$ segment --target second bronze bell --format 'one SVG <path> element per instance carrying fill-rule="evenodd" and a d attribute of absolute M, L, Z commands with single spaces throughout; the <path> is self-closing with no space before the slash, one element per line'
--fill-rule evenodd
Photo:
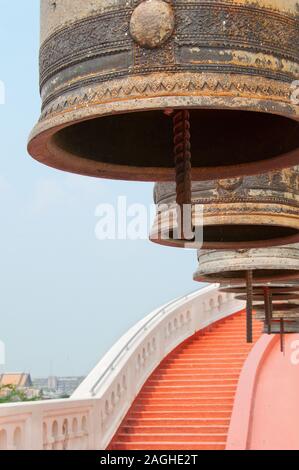
<path fill-rule="evenodd" d="M 180 222 L 176 210 L 176 189 L 174 183 L 159 183 L 155 185 L 154 194 L 154 199 L 157 206 L 157 215 L 151 233 L 152 241 L 169 246 L 214 249 L 236 249 L 291 244 L 299 241 L 299 167 L 292 168 L 260 175 L 203 182 L 193 182 L 191 198 L 192 204 L 192 224 L 196 232 L 198 238 L 187 240 L 173 236 Z"/>

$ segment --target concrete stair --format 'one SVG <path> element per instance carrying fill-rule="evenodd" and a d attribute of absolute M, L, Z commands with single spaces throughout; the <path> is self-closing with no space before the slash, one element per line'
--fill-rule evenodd
<path fill-rule="evenodd" d="M 225 450 L 231 415 L 240 373 L 252 346 L 247 344 L 245 337 L 246 326 L 245 313 L 241 312 L 218 323 L 204 332 L 200 332 L 183 343 L 165 359 L 147 381 L 136 399 L 123 423 L 109 446 L 109 450 Z M 254 321 L 254 342 L 262 335 L 262 327 L 259 322 Z"/>

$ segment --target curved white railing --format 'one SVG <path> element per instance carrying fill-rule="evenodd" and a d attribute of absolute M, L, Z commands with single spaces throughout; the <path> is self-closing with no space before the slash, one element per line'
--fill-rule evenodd
<path fill-rule="evenodd" d="M 244 308 L 244 303 L 235 300 L 233 295 L 219 292 L 217 285 L 212 285 L 174 301 L 153 312 L 128 331 L 112 348 L 104 357 L 75 392 L 69 400 L 48 401 L 26 404 L 0 405 L 0 449 L 43 449 L 47 450 L 72 449 L 105 449 L 108 445 L 144 384 L 153 371 L 168 354 L 183 341 L 198 331 L 207 327 L 215 322 Z"/>

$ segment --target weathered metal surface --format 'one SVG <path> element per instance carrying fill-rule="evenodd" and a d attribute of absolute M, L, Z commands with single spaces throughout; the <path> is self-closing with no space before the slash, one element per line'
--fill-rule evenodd
<path fill-rule="evenodd" d="M 147 48 L 155 48 L 160 46 L 170 38 L 174 30 L 175 24 L 175 14 L 171 4 L 160 0 L 147 0 L 140 3 L 133 12 L 130 22 L 130 32 L 133 39 L 141 46 Z"/>
<path fill-rule="evenodd" d="M 298 331 L 299 317 L 299 304 L 285 303 L 272 303 L 270 308 L 271 312 L 270 317 L 267 307 L 267 302 L 254 306 L 255 314 L 255 318 L 260 321 L 264 322 L 264 331 L 268 334 L 280 334 L 280 342 L 281 352 L 284 352 L 285 348 L 285 335 L 288 334 L 295 333 Z"/>
<path fill-rule="evenodd" d="M 299 300 L 299 293 L 293 292 L 295 293 L 274 293 L 272 294 L 272 298 L 273 302 L 282 301 L 284 301 Z M 258 294 L 254 293 L 253 296 L 253 301 L 264 301 L 264 294 Z M 247 300 L 247 298 L 246 294 L 238 294 L 234 297 L 238 300 L 243 301 Z M 269 289 L 270 291 L 271 293 L 271 289 Z"/>
<path fill-rule="evenodd" d="M 299 318 L 299 304 L 293 303 L 273 303 L 272 306 L 272 318 L 282 317 L 283 315 L 291 317 L 290 318 L 294 316 Z M 261 313 L 261 314 L 265 315 L 265 306 L 263 302 L 261 303 L 255 303 L 253 306 L 257 316 Z"/>
<path fill-rule="evenodd" d="M 192 182 L 193 226 L 203 225 L 203 248 L 245 248 L 275 245 L 284 245 L 299 241 L 299 166 L 256 176 L 251 176 L 214 181 Z M 151 234 L 151 240 L 166 245 L 184 247 L 185 243 L 181 240 L 175 240 L 172 235 L 177 225 L 176 219 L 172 216 L 176 199 L 176 189 L 174 183 L 159 183 L 155 185 L 154 198 L 157 208 L 157 214 Z M 203 208 L 203 220 L 200 212 L 195 211 L 196 206 Z M 199 243 L 196 241 L 190 246 L 199 247 Z"/>
<path fill-rule="evenodd" d="M 284 330 L 285 334 L 292 334 L 299 333 L 299 321 L 289 320 L 284 319 Z M 280 321 L 272 321 L 271 324 L 271 334 L 281 334 L 280 323 Z M 264 333 L 268 334 L 268 329 L 266 324 L 265 326 L 264 331 Z"/>
<path fill-rule="evenodd" d="M 284 335 L 299 332 L 299 307 L 298 303 L 299 297 L 299 285 L 268 283 L 263 286 L 255 284 L 253 286 L 253 302 L 257 301 L 262 302 L 259 310 L 254 307 L 255 313 L 255 319 L 260 320 L 264 323 L 264 332 L 267 334 L 280 334 L 281 338 L 281 348 L 283 351 Z M 238 300 L 244 300 L 248 301 L 247 292 L 247 288 L 243 282 L 243 286 L 232 286 L 219 289 L 227 293 L 235 293 Z M 287 309 L 283 307 L 283 304 L 288 305 Z M 292 301 L 297 303 L 292 305 Z M 245 293 L 240 294 L 241 291 Z M 291 305 L 290 311 L 289 305 Z"/>
<path fill-rule="evenodd" d="M 263 295 L 265 287 L 268 288 L 273 296 L 277 295 L 290 294 L 294 293 L 295 294 L 299 293 L 299 283 L 289 284 L 282 283 L 270 282 L 268 283 L 253 283 L 253 289 L 254 295 Z M 225 285 L 225 287 L 220 287 L 219 291 L 226 293 L 231 293 L 235 294 L 239 296 L 246 293 L 246 289 L 244 281 L 241 283 L 230 285 Z"/>
<path fill-rule="evenodd" d="M 264 322 L 264 332 L 267 334 L 281 334 L 281 344 L 282 344 L 284 334 L 299 333 L 299 285 L 268 283 L 263 286 L 260 284 L 254 284 L 252 297 L 254 314 L 255 319 Z M 225 287 L 220 289 L 221 292 L 230 293 L 234 293 L 236 300 L 247 301 L 248 305 L 248 296 L 247 287 L 244 280 L 243 285 Z M 281 320 L 283 320 L 283 326 Z M 281 330 L 283 327 L 283 333 Z"/>
<path fill-rule="evenodd" d="M 34 158 L 56 168 L 91 176 L 153 181 L 173 181 L 175 175 L 172 150 L 172 122 L 163 111 L 171 109 L 189 109 L 192 129 L 192 173 L 194 181 L 254 174 L 299 163 L 299 106 L 293 98 L 291 85 L 299 76 L 299 13 L 297 0 L 195 0 L 191 2 L 187 0 L 41 0 L 40 88 L 43 103 L 41 117 L 30 138 L 29 151 Z"/>
<path fill-rule="evenodd" d="M 198 252 L 198 268 L 194 275 L 194 280 L 201 282 L 217 282 L 222 283 L 223 287 L 227 284 L 245 285 L 246 273 L 249 269 L 253 271 L 253 279 L 255 283 L 280 282 L 291 279 L 299 279 L 299 244 L 289 246 L 270 248 L 243 250 L 203 250 Z"/>
<path fill-rule="evenodd" d="M 270 321 L 268 320 L 267 315 L 267 311 L 265 308 L 264 312 L 260 311 L 255 314 L 255 319 L 264 322 L 264 332 L 267 334 L 279 334 L 280 338 L 281 352 L 284 352 L 285 348 L 285 334 L 294 334 L 299 332 L 299 309 L 295 310 L 284 310 L 282 307 L 280 311 L 277 309 L 272 312 Z"/>
<path fill-rule="evenodd" d="M 294 320 L 298 319 L 299 321 L 299 308 L 296 310 L 288 311 L 284 311 L 283 309 L 275 311 L 273 311 L 272 319 L 274 320 L 278 320 L 282 318 L 286 320 Z M 260 311 L 255 314 L 255 318 L 258 320 L 265 321 L 265 312 Z"/>

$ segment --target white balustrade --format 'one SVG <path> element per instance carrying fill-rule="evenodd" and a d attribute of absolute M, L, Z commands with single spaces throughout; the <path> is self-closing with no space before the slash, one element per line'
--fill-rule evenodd
<path fill-rule="evenodd" d="M 212 285 L 168 304 L 152 313 L 135 325 L 115 344 L 78 388 L 70 399 L 16 404 L 0 405 L 0 450 L 72 450 L 105 449 L 108 445 L 147 379 L 164 358 L 176 347 L 196 332 L 244 308 L 244 303 L 235 300 L 233 295 L 219 292 L 217 285 Z"/>

